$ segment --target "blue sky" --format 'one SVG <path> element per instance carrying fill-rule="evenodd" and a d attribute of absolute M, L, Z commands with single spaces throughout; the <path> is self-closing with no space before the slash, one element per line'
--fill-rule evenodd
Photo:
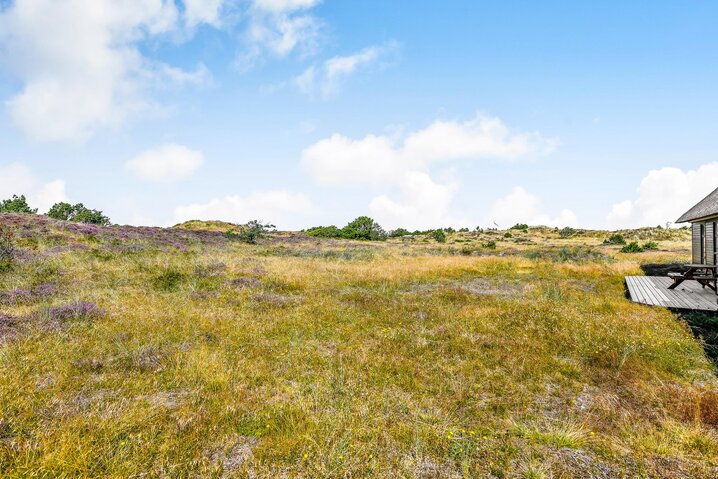
<path fill-rule="evenodd" d="M 319 224 L 340 224 L 365 213 L 389 227 L 510 226 L 517 222 L 611 228 L 660 224 L 670 221 L 718 186 L 718 158 L 715 147 L 718 124 L 718 6 L 715 2 L 417 1 L 247 0 L 127 0 L 0 0 L 0 197 L 23 193 L 42 210 L 57 200 L 79 201 L 104 211 L 117 223 L 170 225 L 194 217 L 242 222 L 258 217 L 292 230 Z"/>

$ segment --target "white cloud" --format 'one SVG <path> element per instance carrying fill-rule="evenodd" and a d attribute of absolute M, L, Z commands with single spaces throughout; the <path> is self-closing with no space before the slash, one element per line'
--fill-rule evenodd
<path fill-rule="evenodd" d="M 318 91 L 325 97 L 335 94 L 341 80 L 353 74 L 360 69 L 376 63 L 390 53 L 396 51 L 398 46 L 394 41 L 383 45 L 366 48 L 354 54 L 346 56 L 336 56 L 329 59 L 319 66 L 311 66 L 293 80 L 295 85 L 302 93 L 312 96 Z"/>
<path fill-rule="evenodd" d="M 322 22 L 307 11 L 321 2 L 315 0 L 254 0 L 250 9 L 247 13 L 249 20 L 246 34 L 247 46 L 238 56 L 235 63 L 240 70 L 249 70 L 257 64 L 267 54 L 282 58 L 294 52 L 298 52 L 303 55 L 311 54 L 316 50 L 320 33 Z"/>
<path fill-rule="evenodd" d="M 205 81 L 208 72 L 201 65 L 196 72 L 187 73 L 147 58 L 138 47 L 141 42 L 170 35 L 181 30 L 183 22 L 194 25 L 200 22 L 216 23 L 221 1 L 215 0 L 208 2 L 188 1 L 183 15 L 171 0 L 128 0 L 121 2 L 109 0 L 17 0 L 0 13 L 0 55 L 9 71 L 21 81 L 22 89 L 6 102 L 14 124 L 32 138 L 41 141 L 84 140 L 101 128 L 120 124 L 129 117 L 152 108 L 152 102 L 143 96 L 147 88 L 174 81 L 182 83 Z"/>
<path fill-rule="evenodd" d="M 531 225 L 540 225 L 562 227 L 569 226 L 574 227 L 578 226 L 578 220 L 575 214 L 569 209 L 562 209 L 558 216 L 553 217 L 543 211 L 542 203 L 540 198 L 528 192 L 521 187 L 517 186 L 506 196 L 496 201 L 492 206 L 486 221 L 488 226 L 496 224 L 501 228 L 508 228 L 518 223 L 523 223 Z"/>
<path fill-rule="evenodd" d="M 500 119 L 478 115 L 475 119 L 465 122 L 438 120 L 424 129 L 410 133 L 401 141 L 385 136 L 368 135 L 364 139 L 356 140 L 337 134 L 316 143 L 305 149 L 302 154 L 302 164 L 321 184 L 336 184 L 396 182 L 404 178 L 405 173 L 415 171 L 426 171 L 430 165 L 437 162 L 457 160 L 479 160 L 491 158 L 508 159 L 551 153 L 557 144 L 556 140 L 545 138 L 537 133 L 511 133 Z"/>
<path fill-rule="evenodd" d="M 34 175 L 31 169 L 24 165 L 17 163 L 11 163 L 10 165 L 0 166 L 0 199 L 5 199 L 15 195 L 25 195 L 31 207 L 38 208 L 41 213 L 46 212 L 54 203 L 64 201 L 69 201 L 65 191 L 65 182 L 59 179 L 44 183 Z"/>
<path fill-rule="evenodd" d="M 201 152 L 192 150 L 185 146 L 174 144 L 166 144 L 143 152 L 125 164 L 128 169 L 141 179 L 149 181 L 171 183 L 189 177 L 203 164 L 204 158 Z"/>
<path fill-rule="evenodd" d="M 180 206 L 175 209 L 175 216 L 177 223 L 194 219 L 207 220 L 219 220 L 237 223 L 243 223 L 255 219 L 261 219 L 274 223 L 281 228 L 294 227 L 300 227 L 299 219 L 314 212 L 311 201 L 304 195 L 280 190 L 276 191 L 256 192 L 244 197 L 237 195 L 232 195 L 213 199 L 206 203 Z"/>
<path fill-rule="evenodd" d="M 612 228 L 631 228 L 635 227 L 663 225 L 669 222 L 673 222 L 685 212 L 716 188 L 718 175 L 718 162 L 712 162 L 701 166 L 695 170 L 684 171 L 678 168 L 668 167 L 650 171 L 641 181 L 637 190 L 638 196 L 633 200 L 627 200 L 614 204 L 611 211 L 607 217 L 608 226 Z"/>
<path fill-rule="evenodd" d="M 378 222 L 388 228 L 406 227 L 413 229 L 425 229 L 450 226 L 459 227 L 469 226 L 472 221 L 452 216 L 449 211 L 451 203 L 458 188 L 457 182 L 437 183 L 425 172 L 409 172 L 400 180 L 399 185 L 400 194 L 398 199 L 393 199 L 386 195 L 381 195 L 372 199 L 370 203 L 370 209 L 372 216 L 376 218 Z"/>
<path fill-rule="evenodd" d="M 376 186 L 397 188 L 397 195 L 380 194 L 374 197 L 369 204 L 372 215 L 388 227 L 427 228 L 449 225 L 459 227 L 475 225 L 472 221 L 452 213 L 452 202 L 459 189 L 459 183 L 452 179 L 439 182 L 431 178 L 432 167 L 452 161 L 477 161 L 491 159 L 509 160 L 548 154 L 556 148 L 558 141 L 544 137 L 538 133 L 512 133 L 499 118 L 478 115 L 473 119 L 466 122 L 439 120 L 423 129 L 402 135 L 389 136 L 370 135 L 358 140 L 337 134 L 319 141 L 303 150 L 301 164 L 319 183 L 328 185 L 367 184 Z M 533 209 L 525 210 L 526 216 L 546 224 L 560 222 L 575 223 L 575 215 L 567 211 L 558 218 L 553 219 L 539 213 L 535 199 Z"/>
<path fill-rule="evenodd" d="M 185 22 L 189 28 L 193 28 L 198 25 L 204 23 L 217 27 L 220 25 L 221 15 L 221 11 L 227 2 L 227 0 L 184 0 L 185 14 Z"/>
<path fill-rule="evenodd" d="M 256 8 L 276 13 L 284 13 L 311 8 L 321 3 L 321 0 L 254 0 L 254 4 Z"/>

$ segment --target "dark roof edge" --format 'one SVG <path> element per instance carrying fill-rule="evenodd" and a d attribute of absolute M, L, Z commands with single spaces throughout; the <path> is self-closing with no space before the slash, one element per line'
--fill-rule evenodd
<path fill-rule="evenodd" d="M 716 188 L 697 203 L 676 220 L 677 223 L 695 222 L 704 219 L 711 218 L 718 215 L 718 188 Z M 709 210 L 710 211 L 705 211 L 707 205 Z"/>
<path fill-rule="evenodd" d="M 683 218 L 687 216 L 687 213 L 674 222 L 677 223 L 691 223 L 700 222 L 706 220 L 718 218 L 718 213 L 714 214 L 706 215 L 700 217 L 690 218 Z"/>

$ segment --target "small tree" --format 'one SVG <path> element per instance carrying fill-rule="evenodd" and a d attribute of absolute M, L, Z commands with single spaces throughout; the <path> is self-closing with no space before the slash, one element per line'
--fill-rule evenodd
<path fill-rule="evenodd" d="M 269 232 L 275 230 L 275 225 L 267 223 L 263 223 L 262 220 L 250 220 L 247 224 L 240 227 L 240 231 L 237 233 L 229 231 L 225 234 L 228 238 L 244 242 L 250 244 L 255 244 Z"/>
<path fill-rule="evenodd" d="M 64 202 L 60 202 L 53 205 L 46 215 L 52 218 L 60 220 L 69 221 L 73 214 L 74 208 L 71 204 Z"/>
<path fill-rule="evenodd" d="M 11 199 L 7 199 L 0 202 L 0 213 L 17 213 L 36 214 L 38 210 L 30 208 L 24 195 L 16 196 L 18 195 L 13 195 Z"/>
<path fill-rule="evenodd" d="M 370 240 L 376 241 L 379 240 L 385 240 L 387 235 L 383 228 L 375 221 L 371 218 L 366 216 L 360 216 L 348 224 L 343 228 L 344 236 L 349 239 Z"/>
<path fill-rule="evenodd" d="M 514 230 L 527 231 L 529 228 L 530 227 L 526 224 L 521 224 L 519 223 L 515 225 L 510 228 Z"/>
<path fill-rule="evenodd" d="M 110 219 L 103 215 L 102 211 L 87 208 L 80 203 L 74 206 L 74 213 L 72 219 L 72 221 L 83 223 L 93 224 L 102 226 L 106 226 L 110 224 Z"/>

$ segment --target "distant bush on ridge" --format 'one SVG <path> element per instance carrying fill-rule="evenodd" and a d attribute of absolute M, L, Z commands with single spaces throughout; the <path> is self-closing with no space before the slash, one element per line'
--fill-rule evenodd
<path fill-rule="evenodd" d="M 60 202 L 53 205 L 46 215 L 54 219 L 104 226 L 110 225 L 110 219 L 103 215 L 103 211 L 86 208 L 81 202 L 74 205 L 64 202 Z"/>
<path fill-rule="evenodd" d="M 276 228 L 274 224 L 265 223 L 261 220 L 250 220 L 247 224 L 240 226 L 239 232 L 231 231 L 226 231 L 225 236 L 230 239 L 239 241 L 250 244 L 257 244 L 258 240 L 262 239 L 268 232 L 272 231 Z"/>
<path fill-rule="evenodd" d="M 379 241 L 385 240 L 389 236 L 386 232 L 376 221 L 369 217 L 365 216 L 360 216 L 346 225 L 344 228 L 339 228 L 333 225 L 329 226 L 320 226 L 311 228 L 305 231 L 306 234 L 317 237 L 328 238 L 349 239 Z M 404 230 L 408 235 L 408 231 Z"/>
<path fill-rule="evenodd" d="M 16 196 L 18 195 L 13 195 L 12 198 L 4 200 L 0 203 L 0 213 L 17 213 L 36 214 L 38 210 L 30 208 L 24 195 Z"/>

